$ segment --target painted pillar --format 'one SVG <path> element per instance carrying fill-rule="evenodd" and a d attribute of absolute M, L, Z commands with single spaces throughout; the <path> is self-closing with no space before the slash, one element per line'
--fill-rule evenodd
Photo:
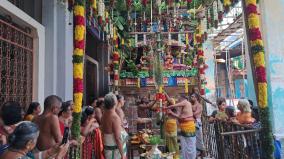
<path fill-rule="evenodd" d="M 207 85 L 206 83 L 206 88 L 205 92 L 206 98 L 210 101 L 215 102 L 216 100 L 216 94 L 215 77 L 215 68 L 214 53 L 214 49 L 212 41 L 206 41 L 203 45 L 204 52 L 206 59 L 206 63 L 208 66 L 209 67 L 205 70 Z M 213 107 L 209 104 L 207 104 L 207 115 L 211 115 L 212 113 L 216 108 Z"/>

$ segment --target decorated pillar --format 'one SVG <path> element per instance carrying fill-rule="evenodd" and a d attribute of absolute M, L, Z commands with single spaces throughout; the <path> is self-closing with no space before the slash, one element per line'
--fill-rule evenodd
<path fill-rule="evenodd" d="M 85 1 L 83 0 L 75 0 L 74 9 L 73 7 L 74 19 L 74 41 L 73 62 L 73 96 L 74 106 L 73 113 L 72 134 L 73 138 L 78 139 L 79 139 L 80 135 L 80 131 L 81 115 L 82 110 L 83 90 L 83 76 L 84 66 L 83 62 L 85 49 L 85 37 L 86 29 L 85 20 L 86 22 L 85 15 Z"/>
<path fill-rule="evenodd" d="M 260 19 L 259 14 L 257 10 L 257 0 L 243 0 L 243 5 L 245 14 L 246 30 L 247 35 L 248 39 L 248 44 L 249 48 L 250 58 L 252 62 L 252 68 L 255 79 L 254 80 L 257 97 L 258 101 L 257 101 L 259 108 L 259 112 L 262 129 L 260 133 L 261 142 L 262 150 L 261 149 L 262 154 L 262 158 L 269 159 L 273 159 L 273 143 L 272 128 L 270 118 L 270 113 L 268 105 L 268 94 L 266 70 L 265 55 L 263 42 L 261 33 L 260 28 Z"/>
<path fill-rule="evenodd" d="M 205 61 L 203 48 L 202 43 L 202 32 L 200 26 L 201 25 L 199 25 L 194 35 L 194 43 L 196 48 L 195 48 L 197 52 L 197 66 L 199 70 L 199 77 L 200 91 L 200 95 L 205 95 L 205 86 L 206 82 L 205 75 Z"/>

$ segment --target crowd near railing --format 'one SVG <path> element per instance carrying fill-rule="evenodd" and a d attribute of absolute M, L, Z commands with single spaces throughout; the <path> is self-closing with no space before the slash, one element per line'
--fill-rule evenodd
<path fill-rule="evenodd" d="M 219 159 L 260 159 L 260 142 L 259 133 L 260 129 L 256 129 L 251 127 L 247 125 L 243 125 L 221 121 L 216 120 L 212 122 L 208 122 L 208 120 L 203 124 L 204 136 L 204 140 L 207 152 L 208 157 Z"/>

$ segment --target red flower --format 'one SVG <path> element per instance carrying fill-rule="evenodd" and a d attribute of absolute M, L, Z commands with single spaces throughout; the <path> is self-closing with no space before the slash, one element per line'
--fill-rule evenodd
<path fill-rule="evenodd" d="M 202 37 L 200 36 L 196 36 L 196 41 L 197 43 L 201 43 L 202 41 Z"/>
<path fill-rule="evenodd" d="M 249 4 L 246 8 L 247 13 L 248 15 L 253 13 L 257 14 L 257 6 L 252 4 Z"/>
<path fill-rule="evenodd" d="M 205 95 L 205 89 L 201 89 L 200 91 L 200 95 Z"/>
<path fill-rule="evenodd" d="M 255 28 L 253 29 L 249 29 L 249 36 L 251 41 L 254 41 L 258 39 L 262 39 L 260 29 L 259 28 Z"/>
<path fill-rule="evenodd" d="M 113 54 L 113 61 L 118 61 L 119 59 L 119 55 L 117 54 Z"/>
<path fill-rule="evenodd" d="M 142 3 L 145 8 L 147 4 L 147 0 L 142 0 Z"/>
<path fill-rule="evenodd" d="M 82 16 L 75 16 L 75 24 L 78 25 L 85 25 L 85 18 Z"/>
<path fill-rule="evenodd" d="M 166 100 L 166 96 L 162 93 L 157 93 L 156 96 L 156 100 L 160 100 L 160 98 L 163 102 L 164 101 Z"/>
<path fill-rule="evenodd" d="M 83 80 L 78 78 L 76 78 L 76 80 L 75 78 L 73 82 L 74 86 L 74 93 L 82 93 L 83 91 Z"/>
<path fill-rule="evenodd" d="M 205 73 L 204 69 L 199 69 L 199 74 L 205 74 Z"/>
<path fill-rule="evenodd" d="M 103 24 L 103 20 L 101 15 L 100 17 L 99 15 L 98 20 L 99 25 L 102 25 Z"/>
<path fill-rule="evenodd" d="M 198 50 L 198 54 L 197 52 L 198 56 L 204 56 L 204 54 L 203 50 Z"/>
<path fill-rule="evenodd" d="M 85 41 L 83 40 L 81 41 L 75 41 L 75 48 L 84 49 L 85 45 Z"/>
<path fill-rule="evenodd" d="M 114 76 L 114 80 L 119 80 L 119 75 L 115 74 Z"/>
<path fill-rule="evenodd" d="M 191 0 L 187 0 L 188 3 L 191 3 L 193 1 Z"/>
<path fill-rule="evenodd" d="M 267 82 L 266 77 L 266 72 L 265 67 L 257 67 L 255 71 L 256 75 L 256 78 L 258 82 L 265 83 Z"/>

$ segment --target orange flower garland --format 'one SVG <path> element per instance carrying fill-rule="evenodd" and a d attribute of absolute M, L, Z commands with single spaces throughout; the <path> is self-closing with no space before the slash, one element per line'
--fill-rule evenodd
<path fill-rule="evenodd" d="M 81 0 L 80 0 L 75 1 L 74 11 L 73 9 L 74 17 L 74 23 L 75 27 L 74 32 L 74 41 L 73 62 L 73 98 L 74 102 L 73 117 L 74 117 L 72 125 L 72 136 L 77 139 L 79 139 L 80 135 L 80 122 L 82 109 L 83 91 L 83 70 L 84 72 L 83 58 L 85 50 L 85 35 L 86 31 L 85 20 L 85 1 Z"/>
<path fill-rule="evenodd" d="M 257 10 L 257 4 L 256 0 L 245 0 L 245 4 L 247 17 L 248 29 L 248 38 L 250 43 L 253 60 L 255 68 L 255 74 L 257 85 L 258 95 L 257 93 L 258 99 L 258 104 L 260 108 L 259 113 L 260 111 L 260 117 L 262 128 L 263 128 L 261 132 L 262 157 L 266 159 L 273 159 L 273 147 L 272 128 L 269 117 L 270 113 L 269 114 L 268 101 L 268 92 L 266 74 L 266 69 L 264 49 L 260 28 L 260 21 L 259 14 Z"/>
<path fill-rule="evenodd" d="M 205 95 L 205 86 L 206 82 L 205 75 L 205 69 L 204 67 L 205 63 L 204 52 L 202 46 L 203 48 L 202 43 L 202 39 L 201 26 L 197 26 L 199 27 L 197 28 L 194 36 L 194 41 L 195 45 L 197 48 L 197 55 L 199 71 L 200 81 L 200 95 Z"/>

